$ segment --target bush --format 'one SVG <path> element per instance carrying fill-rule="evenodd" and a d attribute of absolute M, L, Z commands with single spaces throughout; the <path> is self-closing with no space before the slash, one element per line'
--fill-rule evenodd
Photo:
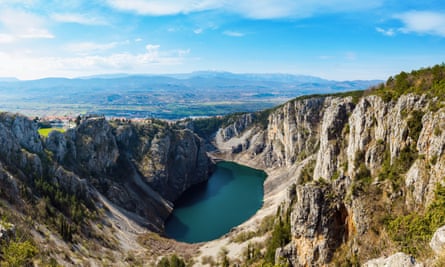
<path fill-rule="evenodd" d="M 313 180 L 313 176 L 316 162 L 315 160 L 312 160 L 306 164 L 303 168 L 301 174 L 300 182 L 301 184 L 305 184 Z"/>
<path fill-rule="evenodd" d="M 176 255 L 174 254 L 169 257 L 167 256 L 163 257 L 159 263 L 158 262 L 157 267 L 185 267 L 186 265 L 184 261 Z"/>
<path fill-rule="evenodd" d="M 428 243 L 437 229 L 445 224 L 445 186 L 438 184 L 435 193 L 435 199 L 427 209 L 424 214 L 419 214 L 415 212 L 395 218 L 388 219 L 385 223 L 391 239 L 397 243 L 403 252 L 418 256 L 429 247 Z"/>
<path fill-rule="evenodd" d="M 405 146 L 400 152 L 398 157 L 394 159 L 393 164 L 391 164 L 390 154 L 389 149 L 385 149 L 384 159 L 381 170 L 379 174 L 379 180 L 384 181 L 382 180 L 387 180 L 391 181 L 394 189 L 398 189 L 401 185 L 403 183 L 402 178 L 402 174 L 406 173 L 412 164 L 418 157 L 418 153 L 415 147 Z"/>
<path fill-rule="evenodd" d="M 407 122 L 407 125 L 409 129 L 409 135 L 416 143 L 419 138 L 422 128 L 422 118 L 424 114 L 422 111 L 421 111 L 416 110 L 411 113 L 410 117 Z"/>
<path fill-rule="evenodd" d="M 7 244 L 1 248 L 3 261 L 1 261 L 1 266 L 16 267 L 27 266 L 32 264 L 32 258 L 38 253 L 38 249 L 29 241 L 19 242 L 21 241 L 12 241 Z"/>
<path fill-rule="evenodd" d="M 278 220 L 275 224 L 272 234 L 271 238 L 267 242 L 267 247 L 264 258 L 267 263 L 275 264 L 275 253 L 277 248 L 283 247 L 290 242 L 291 238 L 290 212 L 290 208 L 285 214 L 284 219 L 279 214 Z"/>

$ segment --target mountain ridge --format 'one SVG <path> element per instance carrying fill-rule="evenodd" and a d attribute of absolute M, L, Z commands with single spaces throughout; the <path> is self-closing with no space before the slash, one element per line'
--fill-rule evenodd
<path fill-rule="evenodd" d="M 32 117 L 59 116 L 85 114 L 102 114 L 109 117 L 144 118 L 150 117 L 175 120 L 189 117 L 225 115 L 237 111 L 246 111 L 250 112 L 272 107 L 300 95 L 315 93 L 330 93 L 351 90 L 365 89 L 372 85 L 376 85 L 378 81 L 354 81 L 340 82 L 315 79 L 304 79 L 300 81 L 296 78 L 277 76 L 261 78 L 235 74 L 207 73 L 200 73 L 185 77 L 163 76 L 113 76 L 106 78 L 72 79 L 62 78 L 49 78 L 31 81 L 0 82 L 0 109 L 19 112 Z"/>
<path fill-rule="evenodd" d="M 371 81 L 380 82 L 383 80 L 375 79 L 365 80 L 361 79 L 351 80 L 338 80 L 326 79 L 321 77 L 309 75 L 285 73 L 238 73 L 226 71 L 211 71 L 200 70 L 187 73 L 161 73 L 157 74 L 147 73 L 121 73 L 99 74 L 75 77 L 67 78 L 69 77 L 44 77 L 36 79 L 24 80 L 18 79 L 14 77 L 0 77 L 0 82 L 6 81 L 17 82 L 31 82 L 40 80 L 55 79 L 80 80 L 103 79 L 116 79 L 134 77 L 167 77 L 181 79 L 187 79 L 195 77 L 220 77 L 227 78 L 234 77 L 265 81 L 282 81 L 305 82 L 336 82 L 359 81 Z"/>

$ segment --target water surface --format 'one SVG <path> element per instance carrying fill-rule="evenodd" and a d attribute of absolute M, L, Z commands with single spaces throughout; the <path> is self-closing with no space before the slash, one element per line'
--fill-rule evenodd
<path fill-rule="evenodd" d="M 230 162 L 220 162 L 208 182 L 195 186 L 186 191 L 176 202 L 174 211 L 166 222 L 166 235 L 179 241 L 193 243 L 213 240 L 229 232 L 230 229 L 242 223 L 251 217 L 262 206 L 263 200 L 263 185 L 266 174 L 262 171 L 257 170 Z"/>

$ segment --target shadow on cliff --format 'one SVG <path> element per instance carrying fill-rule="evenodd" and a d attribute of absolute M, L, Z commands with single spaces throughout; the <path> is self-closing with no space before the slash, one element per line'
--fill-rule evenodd
<path fill-rule="evenodd" d="M 179 199 L 175 201 L 175 208 L 183 208 L 195 205 L 199 202 L 203 201 L 208 200 L 218 195 L 224 187 L 230 184 L 235 178 L 234 173 L 230 170 L 226 168 L 219 167 L 213 174 L 208 181 L 198 184 L 193 186 L 183 193 L 183 194 Z"/>
<path fill-rule="evenodd" d="M 171 236 L 166 236 L 168 237 L 180 240 L 184 239 L 185 236 L 186 238 L 188 231 L 189 233 L 190 228 L 180 220 L 177 216 L 172 213 L 168 218 L 166 222 L 166 224 L 173 226 L 174 227 L 170 229 L 174 229 L 173 233 L 171 233 Z"/>

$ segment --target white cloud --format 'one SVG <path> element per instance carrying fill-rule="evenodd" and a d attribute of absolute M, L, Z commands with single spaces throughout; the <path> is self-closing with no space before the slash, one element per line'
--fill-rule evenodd
<path fill-rule="evenodd" d="M 58 22 L 69 23 L 74 23 L 86 25 L 106 25 L 109 23 L 103 18 L 97 17 L 90 15 L 83 14 L 67 13 L 59 13 L 57 14 L 53 14 L 52 13 L 51 18 Z"/>
<path fill-rule="evenodd" d="M 106 55 L 90 55 L 86 56 L 78 55 L 63 57 L 52 56 L 50 57 L 43 57 L 32 53 L 26 54 L 20 51 L 0 52 L 0 70 L 1 76 L 11 76 L 23 79 L 32 79 L 57 76 L 70 77 L 121 72 L 132 73 L 163 73 L 170 72 L 174 66 L 180 66 L 184 61 L 191 50 L 179 50 L 163 51 L 159 45 L 147 44 L 143 53 L 117 53 Z"/>
<path fill-rule="evenodd" d="M 202 28 L 198 28 L 193 31 L 193 32 L 198 35 L 202 33 L 203 33 L 203 29 Z"/>
<path fill-rule="evenodd" d="M 217 4 L 218 1 L 210 0 L 205 1 L 185 0 L 181 1 L 181 0 L 176 1 L 166 0 L 152 0 L 148 1 L 144 0 L 108 0 L 108 2 L 111 6 L 120 10 L 135 12 L 140 14 L 160 16 L 161 15 L 172 15 L 182 13 L 187 13 L 200 11 L 213 9 L 217 7 L 223 4 Z"/>
<path fill-rule="evenodd" d="M 13 35 L 9 34 L 0 34 L 0 43 L 11 43 L 15 41 L 16 39 Z"/>
<path fill-rule="evenodd" d="M 149 63 L 147 62 L 154 63 L 159 63 L 161 58 L 159 55 L 159 51 L 160 45 L 147 44 L 145 48 L 146 48 L 146 53 L 142 54 L 137 56 L 137 61 L 140 63 Z"/>
<path fill-rule="evenodd" d="M 49 31 L 45 29 L 37 28 L 30 27 L 24 32 L 18 35 L 19 38 L 26 39 L 50 39 L 54 38 L 54 35 L 49 32 Z"/>
<path fill-rule="evenodd" d="M 297 17 L 309 17 L 316 13 L 334 13 L 339 12 L 363 10 L 380 6 L 384 0 L 355 1 L 357 0 L 334 0 L 324 1 L 302 0 L 297 1 L 295 0 L 241 0 L 227 0 L 223 1 L 217 0 L 205 0 L 201 1 L 191 0 L 107 0 L 108 4 L 114 8 L 139 14 L 157 16 L 167 15 L 186 14 L 196 12 L 214 10 L 221 10 L 254 19 L 296 18 Z"/>
<path fill-rule="evenodd" d="M 445 13 L 441 12 L 425 11 L 412 11 L 401 14 L 394 16 L 403 22 L 404 26 L 399 30 L 405 33 L 409 33 L 413 32 L 423 34 L 427 34 L 443 36 L 445 37 Z"/>
<path fill-rule="evenodd" d="M 223 34 L 231 37 L 242 37 L 246 34 L 240 32 L 227 30 L 228 31 L 224 31 Z"/>
<path fill-rule="evenodd" d="M 4 27 L 2 28 L 6 31 L 6 35 L 10 35 L 9 40 L 13 41 L 17 39 L 49 39 L 54 38 L 54 36 L 45 26 L 46 23 L 44 19 L 36 15 L 32 14 L 23 11 L 8 9 L 0 11 L 0 24 Z"/>
<path fill-rule="evenodd" d="M 395 34 L 395 33 L 394 29 L 390 28 L 391 29 L 386 29 L 386 30 L 382 28 L 378 27 L 376 29 L 377 32 L 381 33 L 386 36 L 394 36 Z"/>

